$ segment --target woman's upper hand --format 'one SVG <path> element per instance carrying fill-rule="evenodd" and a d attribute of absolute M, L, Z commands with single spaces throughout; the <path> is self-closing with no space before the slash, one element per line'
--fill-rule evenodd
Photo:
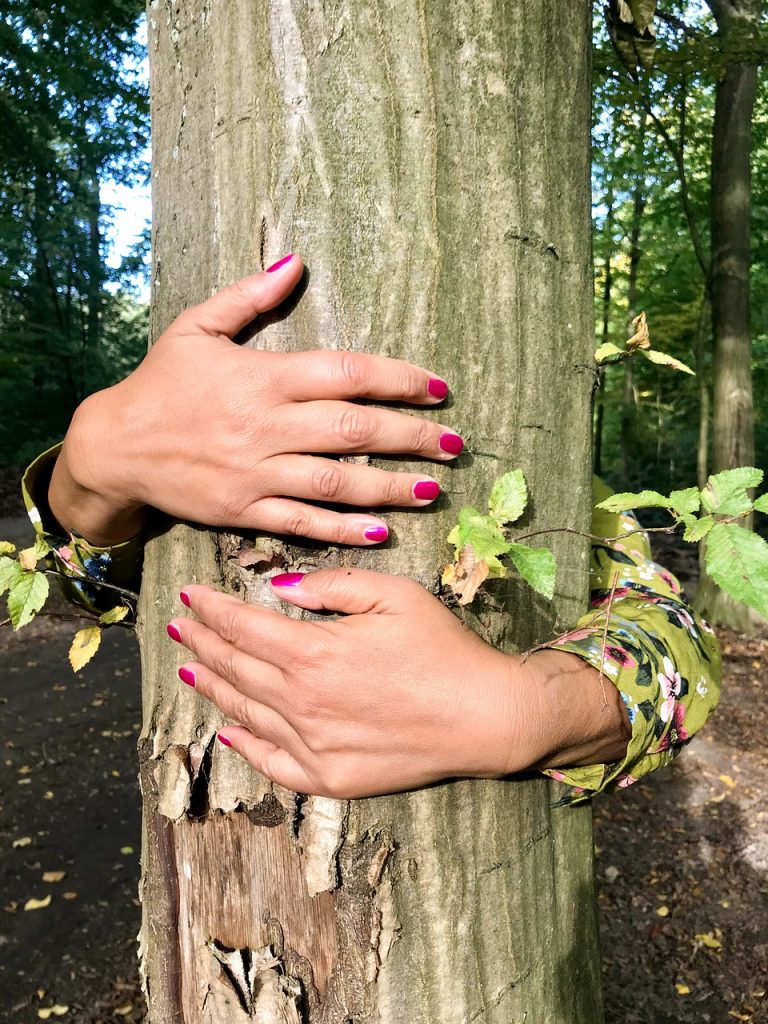
<path fill-rule="evenodd" d="M 366 407 L 353 400 L 369 399 L 435 406 L 448 392 L 444 381 L 426 370 L 403 361 L 344 351 L 323 351 L 283 354 L 240 347 L 230 340 L 260 313 L 275 307 L 291 293 L 303 274 L 303 262 L 295 255 L 270 270 L 248 277 L 180 315 L 152 348 L 140 366 L 124 381 L 87 399 L 75 415 L 53 474 L 49 496 L 51 510 L 61 526 L 105 546 L 138 533 L 148 505 L 175 516 L 211 525 L 259 529 L 345 544 L 372 544 L 387 538 L 385 523 L 373 516 L 354 512 L 343 514 L 307 504 L 308 499 L 359 506 L 425 506 L 439 494 L 439 485 L 428 475 L 396 473 L 317 456 L 371 451 L 447 461 L 461 452 L 462 440 L 444 426 L 394 410 Z"/>
<path fill-rule="evenodd" d="M 342 619 L 301 621 L 198 585 L 189 585 L 181 596 L 197 618 L 175 618 L 168 628 L 170 636 L 190 649 L 195 659 L 180 669 L 180 677 L 216 704 L 236 726 L 228 726 L 219 736 L 268 778 L 296 791 L 336 797 L 357 797 L 414 788 L 454 775 L 496 777 L 521 767 L 530 754 L 521 749 L 514 710 L 513 660 L 484 643 L 428 592 L 410 579 L 349 568 L 275 577 L 272 582 L 284 600 L 312 610 L 331 609 L 347 613 Z"/>

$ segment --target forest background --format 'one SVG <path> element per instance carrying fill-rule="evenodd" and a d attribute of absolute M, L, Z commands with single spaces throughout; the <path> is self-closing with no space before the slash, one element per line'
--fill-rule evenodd
<path fill-rule="evenodd" d="M 136 241 L 126 248 L 124 229 L 134 204 L 121 212 L 104 199 L 116 186 L 147 189 L 149 122 L 142 4 L 133 0 L 75 0 L 46 6 L 10 0 L 0 21 L 0 260 L 0 459 L 6 479 L 14 478 L 33 456 L 61 438 L 76 406 L 88 394 L 121 379 L 139 362 L 146 348 L 150 229 L 140 215 L 132 228 Z M 651 487 L 664 492 L 697 484 L 711 470 L 713 347 L 711 304 L 711 168 L 716 86 L 724 71 L 722 40 L 710 5 L 700 0 L 676 0 L 659 5 L 653 25 L 657 40 L 649 47 L 648 31 L 633 40 L 614 16 L 614 47 L 601 9 L 595 9 L 593 190 L 596 344 L 625 344 L 633 316 L 646 310 L 653 344 L 697 370 L 696 376 L 673 372 L 642 359 L 603 368 L 595 407 L 595 458 L 597 471 L 621 491 Z M 752 121 L 751 362 L 754 394 L 755 466 L 768 469 L 768 390 L 768 93 L 761 70 L 764 46 L 758 30 L 735 56 L 758 66 L 758 85 Z M 757 0 L 744 0 L 744 9 L 761 14 Z M 649 65 L 626 60 L 628 46 Z M 115 223 L 123 229 L 115 245 Z M 620 13 L 623 0 L 609 6 Z"/>

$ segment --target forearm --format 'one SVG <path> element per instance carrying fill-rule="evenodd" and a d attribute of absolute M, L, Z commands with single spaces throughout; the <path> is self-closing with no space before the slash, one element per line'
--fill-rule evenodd
<path fill-rule="evenodd" d="M 108 547 L 130 539 L 140 533 L 145 521 L 146 508 L 108 483 L 107 466 L 117 457 L 109 440 L 114 425 L 110 392 L 101 392 L 86 400 L 76 412 L 53 470 L 48 491 L 48 502 L 51 513 L 63 536 L 73 532 L 99 547 Z"/>

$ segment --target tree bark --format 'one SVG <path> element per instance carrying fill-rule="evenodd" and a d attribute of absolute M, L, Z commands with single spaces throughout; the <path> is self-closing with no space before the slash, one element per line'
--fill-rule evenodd
<path fill-rule="evenodd" d="M 394 540 L 383 550 L 360 552 L 275 541 L 270 562 L 246 571 L 236 561 L 240 538 L 161 522 L 148 545 L 139 619 L 145 696 L 139 760 L 144 802 L 142 967 L 153 1024 L 259 1021 L 347 1022 L 593 1024 L 601 1019 L 590 808 L 554 809 L 559 787 L 547 781 L 454 781 L 421 791 L 348 803 L 295 795 L 271 784 L 213 741 L 220 719 L 215 709 L 175 681 L 179 654 L 163 636 L 181 585 L 194 579 L 237 590 L 248 601 L 273 602 L 267 577 L 276 569 L 353 564 L 414 576 L 432 590 L 449 555 L 444 539 L 463 504 L 483 505 L 494 477 L 515 466 L 524 468 L 534 500 L 525 527 L 589 524 L 589 404 L 594 380 L 589 207 L 590 4 L 586 0 L 428 5 L 421 0 L 368 3 L 229 0 L 149 2 L 154 165 L 153 338 L 186 306 L 294 249 L 309 267 L 307 289 L 289 315 L 265 318 L 252 344 L 271 349 L 356 348 L 411 359 L 447 376 L 456 401 L 438 415 L 464 434 L 469 452 L 454 467 L 434 467 L 447 497 L 432 512 L 387 514 Z M 580 538 L 557 534 L 553 544 L 561 568 L 555 601 L 549 604 L 509 579 L 490 585 L 470 619 L 483 634 L 506 649 L 523 648 L 572 622 L 586 600 L 588 551 Z"/>

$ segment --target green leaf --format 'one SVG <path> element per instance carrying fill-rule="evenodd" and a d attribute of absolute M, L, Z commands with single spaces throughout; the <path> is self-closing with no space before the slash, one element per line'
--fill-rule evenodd
<path fill-rule="evenodd" d="M 688 526 L 684 532 L 683 537 L 684 541 L 695 542 L 699 541 L 708 534 L 715 524 L 714 518 L 710 515 L 706 515 L 696 519 L 692 524 Z"/>
<path fill-rule="evenodd" d="M 595 359 L 598 365 L 603 365 L 620 361 L 628 356 L 628 352 L 619 348 L 613 344 L 608 342 L 599 346 L 595 353 Z"/>
<path fill-rule="evenodd" d="M 489 509 L 492 517 L 501 523 L 510 523 L 516 521 L 522 514 L 528 504 L 528 491 L 522 470 L 518 469 L 503 475 L 495 481 L 489 499 Z"/>
<path fill-rule="evenodd" d="M 12 543 L 8 541 L 0 541 L 0 555 L 5 555 L 14 553 L 16 550 L 16 546 Z"/>
<path fill-rule="evenodd" d="M 691 487 L 686 489 L 671 491 L 669 499 L 672 508 L 678 515 L 682 517 L 686 514 L 697 512 L 699 510 L 701 501 L 699 491 L 697 487 Z"/>
<path fill-rule="evenodd" d="M 22 570 L 20 577 L 11 588 L 7 601 L 9 614 L 14 630 L 18 630 L 30 622 L 45 603 L 49 592 L 49 585 L 47 577 L 43 573 Z"/>
<path fill-rule="evenodd" d="M 130 608 L 124 605 L 119 605 L 99 615 L 99 622 L 104 625 L 114 624 L 123 620 L 130 613 Z"/>
<path fill-rule="evenodd" d="M 497 521 L 489 515 L 485 515 L 471 507 L 465 507 L 460 510 L 458 523 L 448 536 L 448 542 L 455 546 L 458 554 L 464 546 L 470 545 L 477 560 L 485 561 L 490 569 L 501 570 L 503 566 L 496 556 L 505 553 L 509 548 L 509 542 L 504 536 Z"/>
<path fill-rule="evenodd" d="M 88 663 L 98 650 L 102 639 L 102 631 L 97 625 L 80 629 L 75 635 L 68 654 L 69 660 L 74 672 L 78 672 Z"/>
<path fill-rule="evenodd" d="M 702 505 L 707 512 L 715 512 L 721 515 L 739 515 L 750 512 L 753 506 L 746 489 L 759 486 L 763 478 L 763 472 L 753 467 L 740 467 L 710 476 L 705 487 L 701 492 Z"/>
<path fill-rule="evenodd" d="M 717 523 L 713 528 L 707 540 L 705 561 L 708 574 L 720 587 L 738 601 L 747 604 L 768 620 L 768 543 L 760 536 L 736 524 Z"/>
<path fill-rule="evenodd" d="M 556 565 L 554 556 L 549 549 L 541 547 L 536 548 L 521 544 L 511 543 L 508 550 L 509 556 L 519 573 L 533 589 L 549 599 L 553 597 L 556 574 Z"/>
<path fill-rule="evenodd" d="M 668 366 L 669 367 L 691 375 L 695 375 L 694 371 L 685 364 L 666 353 L 653 349 L 639 349 L 640 353 L 643 357 L 656 364 Z"/>
<path fill-rule="evenodd" d="M 768 493 L 765 493 L 755 500 L 754 505 L 754 509 L 757 511 L 768 514 Z"/>
<path fill-rule="evenodd" d="M 13 587 L 20 577 L 23 571 L 22 567 L 17 560 L 4 555 L 0 556 L 0 594 Z"/>
<path fill-rule="evenodd" d="M 597 507 L 616 513 L 627 511 L 637 508 L 652 507 L 659 507 L 669 508 L 671 504 L 671 499 L 653 490 L 646 490 L 636 493 L 625 492 L 613 495 L 598 504 Z"/>

